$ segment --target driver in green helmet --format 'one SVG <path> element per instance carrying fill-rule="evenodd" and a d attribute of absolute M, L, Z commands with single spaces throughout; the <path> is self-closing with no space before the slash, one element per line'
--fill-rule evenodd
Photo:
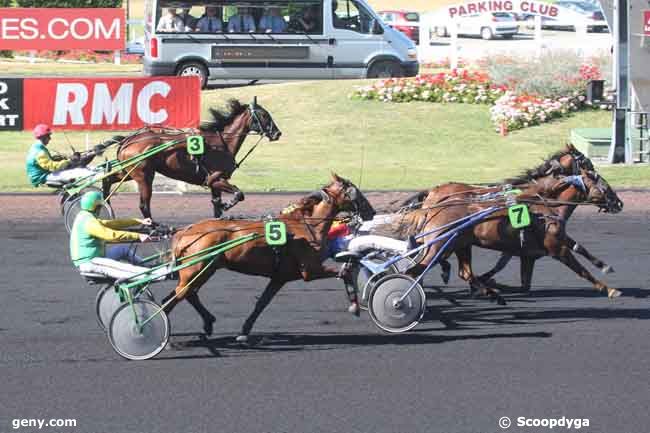
<path fill-rule="evenodd" d="M 74 265 L 78 268 L 80 272 L 101 274 L 114 279 L 124 279 L 149 270 L 149 268 L 118 260 L 123 258 L 106 252 L 106 243 L 129 242 L 145 242 L 150 240 L 149 235 L 122 230 L 126 228 L 141 224 L 149 226 L 153 223 L 150 218 L 144 219 L 125 219 L 105 220 L 97 218 L 97 213 L 103 203 L 103 195 L 98 191 L 91 191 L 84 194 L 81 199 L 80 205 L 82 209 L 76 217 L 71 231 L 70 244 L 70 254 Z M 163 280 L 168 269 L 162 268 L 152 272 L 153 276 L 160 275 Z"/>

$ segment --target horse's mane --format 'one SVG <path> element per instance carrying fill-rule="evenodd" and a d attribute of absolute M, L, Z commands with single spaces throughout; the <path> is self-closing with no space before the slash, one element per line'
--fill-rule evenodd
<path fill-rule="evenodd" d="M 311 215 L 315 206 L 323 200 L 321 193 L 311 193 L 311 194 L 288 206 L 282 211 L 282 215 L 288 217 L 292 219 L 298 219 L 305 215 Z"/>
<path fill-rule="evenodd" d="M 199 129 L 204 132 L 214 132 L 223 131 L 226 125 L 232 122 L 234 118 L 238 116 L 248 108 L 246 104 L 241 104 L 237 99 L 230 99 L 227 103 L 227 108 L 224 110 L 214 108 L 210 108 L 209 111 L 212 117 L 212 121 L 202 122 Z"/>
<path fill-rule="evenodd" d="M 534 168 L 525 170 L 515 177 L 505 179 L 503 182 L 514 185 L 518 185 L 527 183 L 532 180 L 548 175 L 550 170 L 554 167 L 562 157 L 570 153 L 572 148 L 567 147 L 548 156 L 546 158 L 540 165 Z"/>

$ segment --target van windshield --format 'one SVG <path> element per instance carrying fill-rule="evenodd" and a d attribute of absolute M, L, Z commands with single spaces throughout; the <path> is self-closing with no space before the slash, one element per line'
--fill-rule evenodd
<path fill-rule="evenodd" d="M 233 0 L 180 2 L 171 0 L 162 0 L 157 3 L 155 26 L 156 32 L 161 33 L 246 34 L 253 33 L 286 34 L 323 34 L 323 12 L 322 0 L 274 0 L 259 2 L 248 0 L 237 1 Z"/>
<path fill-rule="evenodd" d="M 368 34 L 372 33 L 375 19 L 371 13 L 359 2 L 355 0 L 332 0 L 332 6 L 333 12 L 332 16 L 334 28 L 344 29 L 354 31 L 358 33 Z"/>

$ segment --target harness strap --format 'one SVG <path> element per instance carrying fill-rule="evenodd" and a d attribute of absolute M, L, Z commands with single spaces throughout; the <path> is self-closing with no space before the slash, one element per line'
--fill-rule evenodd
<path fill-rule="evenodd" d="M 260 137 L 256 143 L 245 155 L 239 162 L 236 162 L 235 167 L 236 169 L 240 169 L 239 168 L 248 157 L 255 149 L 259 144 L 261 141 L 263 137 L 264 136 L 260 136 Z"/>

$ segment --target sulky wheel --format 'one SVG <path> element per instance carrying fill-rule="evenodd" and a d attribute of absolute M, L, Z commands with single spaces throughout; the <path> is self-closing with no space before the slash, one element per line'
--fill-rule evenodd
<path fill-rule="evenodd" d="M 352 274 L 352 282 L 358 297 L 358 302 L 361 309 L 366 310 L 368 309 L 368 299 L 374 283 L 384 276 L 397 272 L 394 266 L 389 267 L 386 271 L 376 274 L 374 274 L 367 268 L 360 263 L 355 263 L 351 270 Z"/>
<path fill-rule="evenodd" d="M 97 321 L 102 330 L 106 331 L 106 328 L 115 312 L 123 303 L 120 298 L 113 285 L 107 285 L 99 290 L 96 296 L 96 309 Z M 144 289 L 138 296 L 138 298 L 154 301 L 153 295 L 149 289 Z"/>
<path fill-rule="evenodd" d="M 67 231 L 71 232 L 74 221 L 81 209 L 80 206 L 81 196 L 85 193 L 92 190 L 100 191 L 99 189 L 92 187 L 85 189 L 77 195 L 71 196 L 63 203 L 64 217 L 64 223 Z M 101 219 L 114 219 L 115 215 L 113 210 L 109 203 L 104 202 L 96 215 Z"/>
<path fill-rule="evenodd" d="M 425 312 L 426 300 L 425 294 L 420 284 L 417 284 L 413 278 L 402 274 L 391 274 L 385 276 L 376 282 L 371 290 L 368 304 L 370 316 L 378 327 L 388 332 L 395 333 L 405 332 L 416 326 Z M 414 284 L 413 288 L 404 299 L 400 300 Z"/>
<path fill-rule="evenodd" d="M 164 311 L 160 311 L 160 307 L 152 301 L 139 299 L 134 301 L 132 305 L 126 303 L 119 307 L 111 319 L 108 331 L 108 338 L 115 351 L 125 358 L 132 360 L 144 360 L 152 358 L 162 351 L 168 342 L 170 333 L 170 327 L 168 318 Z M 147 321 L 141 329 L 134 319 L 136 314 L 140 324 Z"/>

